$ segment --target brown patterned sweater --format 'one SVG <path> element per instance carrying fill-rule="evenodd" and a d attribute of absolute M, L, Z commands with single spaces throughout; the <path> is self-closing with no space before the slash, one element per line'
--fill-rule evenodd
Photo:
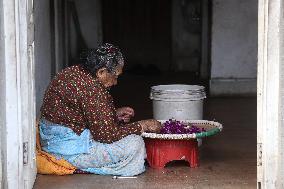
<path fill-rule="evenodd" d="M 118 121 L 112 97 L 104 86 L 98 81 L 93 78 L 89 72 L 88 72 L 79 65 L 75 65 L 67 68 L 58 74 L 51 82 L 45 93 L 43 104 L 41 108 L 41 117 L 49 121 L 66 126 L 70 128 L 79 135 L 87 128 L 90 130 L 94 140 L 104 143 L 111 143 L 131 134 L 141 134 L 141 126 L 136 122 L 128 124 L 119 124 Z"/>

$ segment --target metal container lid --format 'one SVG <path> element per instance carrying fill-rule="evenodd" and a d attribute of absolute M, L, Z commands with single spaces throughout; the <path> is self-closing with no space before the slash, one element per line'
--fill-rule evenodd
<path fill-rule="evenodd" d="M 162 85 L 152 86 L 151 88 L 150 99 L 154 100 L 169 101 L 190 101 L 201 100 L 205 98 L 206 98 L 205 86 L 194 85 L 174 84 L 171 85 Z"/>

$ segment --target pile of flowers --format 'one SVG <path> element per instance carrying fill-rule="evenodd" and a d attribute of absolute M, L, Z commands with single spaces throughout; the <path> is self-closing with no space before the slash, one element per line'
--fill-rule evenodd
<path fill-rule="evenodd" d="M 189 134 L 205 132 L 206 130 L 204 128 L 200 128 L 191 124 L 189 124 L 179 121 L 172 119 L 170 119 L 164 123 L 162 128 L 160 132 L 162 134 Z"/>

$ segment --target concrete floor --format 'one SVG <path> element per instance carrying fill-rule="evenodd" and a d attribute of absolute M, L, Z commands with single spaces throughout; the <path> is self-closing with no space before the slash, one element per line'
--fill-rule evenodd
<path fill-rule="evenodd" d="M 171 188 L 206 189 L 210 188 L 215 189 L 248 189 L 256 187 L 256 98 L 240 98 L 207 98 L 204 103 L 204 118 L 210 120 L 215 120 L 223 124 L 224 130 L 215 136 L 204 139 L 202 145 L 199 149 L 200 165 L 198 168 L 189 168 L 185 162 L 181 161 L 173 162 L 169 163 L 165 169 L 161 170 L 156 170 L 148 167 L 146 172 L 135 179 L 123 179 L 115 180 L 110 176 L 88 175 L 55 176 L 49 175 L 38 175 L 34 189 L 67 189 L 84 188 L 82 189 L 105 188 L 125 189 L 132 188 Z M 119 101 L 118 105 L 129 105 L 135 108 L 136 112 L 136 116 L 135 120 L 151 118 L 152 114 L 151 107 L 151 102 L 148 98 L 149 94 L 149 87 L 156 84 L 164 83 L 198 83 L 191 78 L 191 82 L 187 82 L 189 78 L 183 77 L 174 77 L 175 82 L 170 81 L 169 77 L 161 77 L 125 76 L 122 80 L 120 85 L 113 90 L 114 98 Z M 206 82 L 198 82 L 202 84 L 206 86 Z"/>

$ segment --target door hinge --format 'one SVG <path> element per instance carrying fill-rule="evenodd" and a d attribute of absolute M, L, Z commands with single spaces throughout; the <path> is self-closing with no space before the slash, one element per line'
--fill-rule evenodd
<path fill-rule="evenodd" d="M 28 156 L 29 152 L 28 154 L 29 151 L 28 146 L 28 142 L 24 142 L 23 145 L 23 165 L 27 165 L 28 164 L 28 160 L 29 160 Z"/>
<path fill-rule="evenodd" d="M 257 166 L 262 166 L 262 143 L 257 143 Z"/>

